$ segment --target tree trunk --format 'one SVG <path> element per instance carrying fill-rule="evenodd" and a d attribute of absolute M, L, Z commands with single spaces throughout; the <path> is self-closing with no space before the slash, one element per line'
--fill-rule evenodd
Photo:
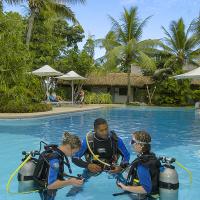
<path fill-rule="evenodd" d="M 35 18 L 36 14 L 36 9 L 32 9 L 31 12 L 31 14 L 28 20 L 28 28 L 26 38 L 26 43 L 28 50 L 29 48 L 29 47 L 31 39 L 33 28 Z"/>
<path fill-rule="evenodd" d="M 3 4 L 2 0 L 0 0 L 0 12 L 3 13 Z"/>
<path fill-rule="evenodd" d="M 129 66 L 128 73 L 127 87 L 127 99 L 126 104 L 128 105 L 130 103 L 131 91 L 131 79 L 130 81 L 131 77 L 131 69 Z"/>

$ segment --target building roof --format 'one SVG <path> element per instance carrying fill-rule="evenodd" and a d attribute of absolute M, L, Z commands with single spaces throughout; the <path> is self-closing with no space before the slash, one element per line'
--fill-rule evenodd
<path fill-rule="evenodd" d="M 128 74 L 126 73 L 110 73 L 108 74 L 102 75 L 92 74 L 88 77 L 85 83 L 85 85 L 102 86 L 127 86 L 127 82 Z M 153 84 L 153 80 L 148 76 L 142 76 L 131 74 L 131 86 L 142 87 L 147 84 L 148 85 L 149 85 Z"/>
<path fill-rule="evenodd" d="M 192 80 L 191 83 L 192 85 L 196 85 L 199 86 L 200 84 L 200 80 Z"/>

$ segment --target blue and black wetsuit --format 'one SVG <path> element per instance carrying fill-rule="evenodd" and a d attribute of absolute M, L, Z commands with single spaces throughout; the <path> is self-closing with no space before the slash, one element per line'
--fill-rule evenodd
<path fill-rule="evenodd" d="M 162 168 L 160 161 L 156 157 L 154 153 L 148 153 L 141 155 L 132 162 L 130 170 L 128 175 L 127 182 L 126 184 L 131 185 L 133 185 L 142 186 L 148 195 L 148 196 L 157 195 L 159 192 L 159 175 L 160 171 Z"/>
<path fill-rule="evenodd" d="M 64 172 L 64 161 L 65 157 L 63 153 L 58 149 L 52 153 L 52 157 L 49 160 L 49 167 L 47 176 L 47 184 L 50 185 L 54 183 L 55 181 L 60 180 L 64 180 L 63 176 Z M 40 192 L 40 194 L 41 200 L 54 200 L 56 195 L 57 190 L 51 190 L 47 189 Z"/>
<path fill-rule="evenodd" d="M 89 141 L 90 147 L 95 155 L 98 155 L 100 160 L 102 160 L 110 164 L 116 164 L 119 157 L 120 156 L 122 157 L 121 164 L 122 167 L 127 165 L 129 163 L 130 155 L 121 138 L 117 137 L 115 133 L 111 132 L 108 138 L 109 139 L 104 139 L 100 138 L 94 133 L 90 135 L 91 140 Z M 98 161 L 93 160 L 93 158 L 88 148 L 86 138 L 84 138 L 82 142 L 82 145 L 80 150 L 73 156 L 72 161 L 78 166 L 83 168 L 87 168 L 90 163 L 95 163 L 101 165 Z M 86 159 L 84 160 L 82 159 L 83 155 Z"/>

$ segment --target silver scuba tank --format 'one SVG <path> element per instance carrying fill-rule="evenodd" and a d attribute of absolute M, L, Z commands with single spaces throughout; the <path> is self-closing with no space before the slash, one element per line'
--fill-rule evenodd
<path fill-rule="evenodd" d="M 178 195 L 179 183 L 178 174 L 175 168 L 175 167 L 171 164 L 175 162 L 175 159 L 173 158 L 161 157 L 159 158 L 164 165 L 164 167 L 162 171 L 160 172 L 159 181 L 159 188 L 160 200 L 178 200 Z"/>
<path fill-rule="evenodd" d="M 36 159 L 32 159 L 30 160 L 22 167 L 18 173 L 18 192 L 27 192 L 32 191 L 36 189 L 36 185 L 34 180 L 33 177 L 34 172 L 36 167 Z"/>

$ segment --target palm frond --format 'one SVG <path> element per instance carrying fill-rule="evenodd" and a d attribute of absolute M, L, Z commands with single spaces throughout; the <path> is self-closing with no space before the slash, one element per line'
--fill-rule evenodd
<path fill-rule="evenodd" d="M 62 4 L 54 3 L 49 3 L 48 5 L 50 9 L 51 9 L 55 12 L 57 16 L 61 17 L 65 17 L 66 19 L 70 20 L 75 23 L 77 23 L 78 22 L 75 16 L 75 15 L 71 9 L 71 8 Z"/>
<path fill-rule="evenodd" d="M 126 37 L 125 33 L 123 31 L 121 26 L 117 20 L 116 20 L 111 16 L 109 16 L 110 20 L 111 20 L 112 26 L 111 31 L 115 33 L 117 35 L 118 41 L 123 42 L 121 43 L 126 43 L 127 40 Z"/>
<path fill-rule="evenodd" d="M 145 18 L 139 25 L 135 33 L 135 38 L 137 38 L 139 40 L 142 36 L 143 30 L 146 25 L 152 16 L 148 16 L 150 17 Z"/>
<path fill-rule="evenodd" d="M 156 67 L 156 65 L 154 61 L 154 60 L 144 53 L 145 52 L 140 51 L 139 53 L 138 62 L 139 66 L 140 66 L 145 69 L 152 71 L 155 71 Z"/>
<path fill-rule="evenodd" d="M 162 26 L 162 28 L 164 32 L 164 34 L 167 36 L 163 39 L 169 44 L 167 45 L 170 45 L 172 49 L 176 49 L 177 50 L 178 49 L 176 43 L 173 38 L 171 34 Z"/>
<path fill-rule="evenodd" d="M 7 4 L 16 5 L 17 4 L 26 3 L 28 1 L 24 0 L 4 0 Z"/>
<path fill-rule="evenodd" d="M 86 0 L 51 0 L 59 4 L 69 5 L 80 4 L 85 4 L 86 2 Z"/>

